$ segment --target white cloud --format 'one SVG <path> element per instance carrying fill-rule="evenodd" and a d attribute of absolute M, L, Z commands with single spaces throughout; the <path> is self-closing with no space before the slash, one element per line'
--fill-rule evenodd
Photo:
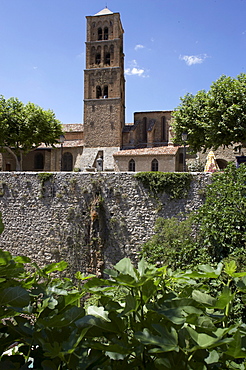
<path fill-rule="evenodd" d="M 134 49 L 135 49 L 136 52 L 137 50 L 145 48 L 145 46 L 140 44 L 137 44 Z"/>
<path fill-rule="evenodd" d="M 204 61 L 208 56 L 206 54 L 202 54 L 200 55 L 185 55 L 178 57 L 182 60 L 184 60 L 187 65 L 190 66 L 194 64 L 200 64 L 204 62 Z"/>
<path fill-rule="evenodd" d="M 125 69 L 125 74 L 131 76 L 129 75 L 133 75 L 141 77 L 149 77 L 146 74 L 146 70 L 143 68 L 139 67 L 137 61 L 135 60 L 133 60 L 129 63 L 129 67 Z"/>

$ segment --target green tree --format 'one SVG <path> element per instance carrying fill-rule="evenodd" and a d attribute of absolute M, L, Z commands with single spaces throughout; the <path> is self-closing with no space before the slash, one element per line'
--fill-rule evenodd
<path fill-rule="evenodd" d="M 234 164 L 230 164 L 223 173 L 213 173 L 212 184 L 207 187 L 205 203 L 199 209 L 197 216 L 197 223 L 199 226 L 199 231 L 200 245 L 205 246 L 209 254 L 216 262 L 228 257 L 237 259 L 244 269 L 246 262 L 245 252 L 246 238 L 246 165 L 242 164 L 238 169 Z"/>
<path fill-rule="evenodd" d="M 0 96 L 0 147 L 12 154 L 16 161 L 16 170 L 22 170 L 22 161 L 23 155 L 37 148 L 41 143 L 45 143 L 47 145 L 51 145 L 57 142 L 57 140 L 62 133 L 62 127 L 59 121 L 55 117 L 54 111 L 48 110 L 44 110 L 40 107 L 30 102 L 25 105 L 16 98 L 11 98 L 6 100 L 3 96 Z"/>
<path fill-rule="evenodd" d="M 220 146 L 229 146 L 235 143 L 246 143 L 246 74 L 240 74 L 236 78 L 228 77 L 224 75 L 212 84 L 210 88 L 207 92 L 203 90 L 198 92 L 196 95 L 188 94 L 181 98 L 181 103 L 177 109 L 173 113 L 174 120 L 173 125 L 173 129 L 175 137 L 175 142 L 180 143 L 182 142 L 181 136 L 184 131 L 188 134 L 187 143 L 192 151 L 196 152 L 208 149 L 216 149 Z"/>

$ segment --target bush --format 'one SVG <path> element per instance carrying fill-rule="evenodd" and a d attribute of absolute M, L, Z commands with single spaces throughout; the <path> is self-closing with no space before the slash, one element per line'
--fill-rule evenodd
<path fill-rule="evenodd" d="M 204 262 L 209 261 L 209 257 L 206 253 L 203 248 L 198 248 L 196 237 L 196 233 L 193 227 L 194 221 L 194 216 L 190 215 L 186 220 L 180 220 L 175 217 L 169 218 L 171 219 L 158 218 L 155 225 L 154 234 L 149 241 L 144 244 L 140 253 L 147 261 L 154 264 L 157 263 L 160 265 L 166 265 L 174 269 L 192 267 L 198 264 L 201 260 Z"/>
<path fill-rule="evenodd" d="M 246 273 L 235 273 L 235 264 L 228 264 L 223 268 L 221 263 L 215 269 L 205 265 L 199 267 L 197 272 L 188 271 L 182 273 L 172 272 L 164 267 L 157 268 L 141 260 L 136 269 L 128 259 L 123 259 L 110 270 L 105 271 L 109 277 L 104 279 L 76 274 L 79 284 L 76 288 L 70 279 L 53 277 L 54 273 L 63 271 L 66 266 L 64 262 L 49 265 L 41 269 L 33 263 L 35 270 L 31 273 L 26 272 L 25 265 L 31 263 L 27 257 L 13 257 L 7 252 L 0 252 L 0 338 L 0 369 L 28 369 L 29 365 L 36 369 L 54 370 L 59 369 L 151 369 L 245 369 L 245 360 L 246 326 L 239 320 L 229 321 L 238 295 L 245 299 L 246 287 Z M 222 290 L 217 290 L 216 295 L 211 295 L 209 280 L 220 286 L 222 274 L 224 285 Z M 94 305 L 81 306 L 81 298 L 94 296 Z M 233 291 L 230 287 L 233 281 Z"/>

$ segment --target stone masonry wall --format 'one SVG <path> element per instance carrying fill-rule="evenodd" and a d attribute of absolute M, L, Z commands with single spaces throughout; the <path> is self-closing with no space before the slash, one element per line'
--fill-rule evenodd
<path fill-rule="evenodd" d="M 4 231 L 0 237 L 0 248 L 10 251 L 14 255 L 20 254 L 28 256 L 41 265 L 65 259 L 69 263 L 71 275 L 77 270 L 101 274 L 103 267 L 110 267 L 122 258 L 128 256 L 134 261 L 138 259 L 138 252 L 142 244 L 151 237 L 156 218 L 161 216 L 167 218 L 197 209 L 203 203 L 202 190 L 210 181 L 210 175 L 200 174 L 194 174 L 188 197 L 180 200 L 170 200 L 167 194 L 163 194 L 157 199 L 150 196 L 147 189 L 130 173 L 50 173 L 45 180 L 45 173 L 27 173 L 1 172 L 0 177 L 0 209 L 5 227 Z"/>

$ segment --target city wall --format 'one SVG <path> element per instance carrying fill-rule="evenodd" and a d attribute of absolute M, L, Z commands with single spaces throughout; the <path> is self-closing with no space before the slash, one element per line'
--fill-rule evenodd
<path fill-rule="evenodd" d="M 154 231 L 155 220 L 159 217 L 168 218 L 188 213 L 196 209 L 202 204 L 204 191 L 211 178 L 209 174 L 194 174 L 189 191 L 188 197 L 179 200 L 171 199 L 165 192 L 157 198 L 153 197 L 140 181 L 136 179 L 132 173 L 48 173 L 33 173 L 1 172 L 0 177 L 0 209 L 5 227 L 4 231 L 0 237 L 0 248 L 10 251 L 14 255 L 20 254 L 28 256 L 37 263 L 41 265 L 62 260 L 67 260 L 71 274 L 79 270 L 88 273 L 97 273 L 99 277 L 103 268 L 111 266 L 122 258 L 127 256 L 136 261 L 142 244 L 150 238 Z"/>

